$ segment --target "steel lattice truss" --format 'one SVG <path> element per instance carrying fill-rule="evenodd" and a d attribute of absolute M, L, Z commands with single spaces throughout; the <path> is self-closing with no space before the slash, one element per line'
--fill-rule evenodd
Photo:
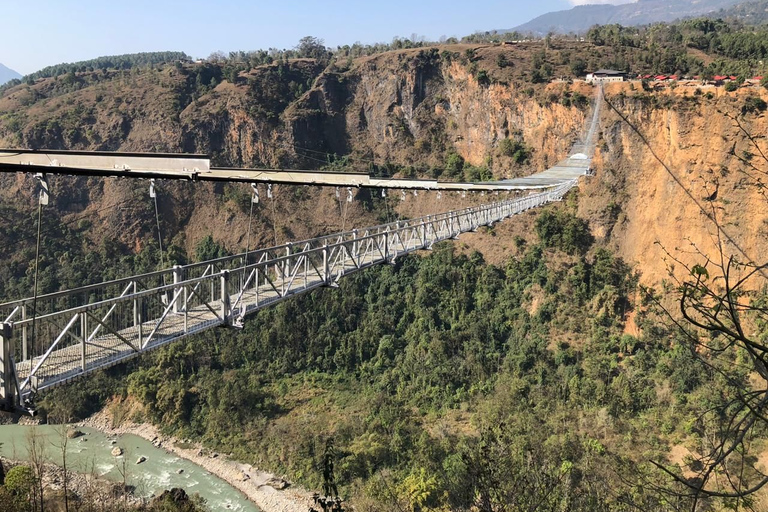
<path fill-rule="evenodd" d="M 260 309 L 322 286 L 334 287 L 343 276 L 377 264 L 393 262 L 402 255 L 430 248 L 434 244 L 559 199 L 576 184 L 579 176 L 590 173 L 603 90 L 597 88 L 594 110 L 583 140 L 573 147 L 568 157 L 551 168 L 528 177 L 478 184 L 441 184 L 402 180 L 355 182 L 356 176 L 283 176 L 279 174 L 241 176 L 232 170 L 213 169 L 220 174 L 208 178 L 228 181 L 275 182 L 366 186 L 385 188 L 467 189 L 470 185 L 481 190 L 502 190 L 550 187 L 545 191 L 520 198 L 342 233 L 174 268 L 26 299 L 0 304 L 0 409 L 34 412 L 33 399 L 37 393 L 66 383 L 75 378 L 123 362 L 155 348 L 216 326 L 241 326 L 244 318 Z M 141 177 L 178 177 L 207 179 L 205 174 L 187 172 L 185 159 L 169 155 L 85 155 L 61 152 L 57 158 L 68 159 L 65 166 L 45 153 L 0 151 L 0 172 L 26 172 Z M 44 185 L 40 201 L 47 200 L 47 189 Z M 114 163 L 129 158 L 132 165 Z M 136 166 L 147 165 L 149 170 L 136 170 Z M 47 163 L 34 160 L 45 156 Z"/>
<path fill-rule="evenodd" d="M 491 204 L 336 234 L 218 259 L 40 296 L 37 300 L 37 316 L 33 315 L 33 298 L 0 304 L 2 355 L 2 390 L 7 408 L 25 408 L 38 392 L 64 384 L 75 378 L 124 361 L 171 342 L 213 327 L 240 325 L 244 317 L 260 309 L 321 286 L 335 286 L 340 278 L 373 265 L 393 262 L 402 255 L 430 248 L 435 244 L 561 198 L 577 181 L 573 179 L 547 191 Z"/>

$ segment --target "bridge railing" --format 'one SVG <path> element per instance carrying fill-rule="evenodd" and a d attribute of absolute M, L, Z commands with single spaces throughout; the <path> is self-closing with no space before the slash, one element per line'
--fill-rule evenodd
<path fill-rule="evenodd" d="M 124 278 L 46 294 L 39 295 L 36 301 L 32 296 L 0 304 L 0 322 L 17 322 L 32 316 L 34 302 L 38 315 L 69 307 L 73 307 L 98 301 L 119 295 L 130 284 L 137 290 L 147 290 L 187 279 L 212 275 L 224 270 L 233 270 L 244 267 L 245 253 L 240 253 L 203 262 L 198 262 L 147 273 L 128 278 Z M 265 259 L 274 259 L 309 243 L 316 244 L 352 241 L 358 234 L 357 229 L 296 242 L 291 242 L 273 247 L 249 251 L 247 257 L 247 264 L 256 263 Z M 419 224 L 434 219 L 447 218 L 482 207 L 473 207 L 467 209 L 448 212 L 380 225 L 366 229 L 381 231 L 390 230 L 413 223 Z M 532 201 L 534 197 L 544 197 L 552 191 L 547 191 L 516 199 L 520 201 Z"/>
<path fill-rule="evenodd" d="M 262 250 L 231 256 L 38 297 L 35 318 L 30 314 L 32 298 L 4 304 L 4 313 L 11 308 L 6 321 L 5 342 L 14 361 L 16 393 L 23 398 L 99 368 L 103 368 L 192 333 L 217 325 L 236 324 L 239 319 L 260 308 L 319 286 L 333 285 L 343 276 L 378 263 L 391 262 L 401 255 L 430 247 L 436 243 L 562 197 L 574 185 L 575 180 L 544 192 L 505 201 L 330 235 Z"/>
<path fill-rule="evenodd" d="M 143 274 L 128 278 L 119 279 L 51 293 L 39 295 L 36 299 L 29 297 L 0 304 L 0 321 L 11 322 L 19 322 L 33 316 L 33 303 L 39 316 L 54 311 L 99 301 L 122 294 L 127 286 L 132 287 L 134 293 L 193 278 L 216 274 L 224 270 L 233 270 L 244 267 L 245 254 L 241 253 L 208 261 L 189 264 Z M 247 264 L 252 264 L 267 259 L 272 260 L 304 246 L 308 243 L 315 245 L 338 243 L 344 241 L 353 241 L 359 234 L 358 229 L 345 232 L 322 236 L 313 239 L 289 243 L 269 248 L 251 251 L 247 255 Z M 368 232 L 392 231 L 405 226 L 460 216 L 487 207 L 474 207 L 463 210 L 453 211 L 367 228 Z M 513 200 L 519 202 L 536 202 L 538 198 L 550 195 L 554 189 Z"/>

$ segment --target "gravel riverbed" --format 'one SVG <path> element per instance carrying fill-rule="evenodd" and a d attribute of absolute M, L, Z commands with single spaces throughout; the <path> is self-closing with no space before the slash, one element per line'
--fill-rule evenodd
<path fill-rule="evenodd" d="M 162 435 L 155 426 L 148 424 L 125 423 L 115 427 L 105 410 L 77 424 L 81 426 L 92 428 L 111 435 L 132 434 L 143 438 L 173 454 L 196 464 L 225 481 L 243 493 L 264 512 L 307 512 L 311 504 L 311 493 L 304 489 L 292 486 L 277 490 L 287 483 L 273 474 L 258 469 L 250 465 L 231 460 L 223 454 L 212 453 L 196 443 L 186 444 L 173 437 Z"/>

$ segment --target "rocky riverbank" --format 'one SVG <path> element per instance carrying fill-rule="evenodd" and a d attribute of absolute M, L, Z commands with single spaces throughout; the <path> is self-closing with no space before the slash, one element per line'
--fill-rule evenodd
<path fill-rule="evenodd" d="M 154 425 L 126 422 L 114 427 L 109 415 L 105 410 L 90 417 L 77 425 L 93 428 L 111 435 L 132 434 L 143 438 L 173 454 L 196 464 L 225 481 L 240 491 L 265 512 L 307 512 L 311 503 L 311 493 L 303 489 L 291 486 L 288 482 L 258 468 L 231 460 L 225 455 L 209 451 L 197 443 L 186 443 L 176 438 L 162 435 Z"/>
<path fill-rule="evenodd" d="M 99 477 L 94 473 L 86 473 L 75 471 L 69 467 L 65 475 L 63 467 L 50 463 L 44 463 L 43 468 L 43 476 L 42 480 L 45 494 L 45 498 L 48 503 L 56 503 L 63 502 L 65 480 L 69 495 L 97 506 L 111 505 L 118 501 L 124 501 L 128 506 L 135 507 L 146 504 L 150 499 L 135 495 L 132 487 L 125 487 L 118 483 Z M 19 465 L 30 466 L 29 462 L 0 457 L 1 461 L 6 473 L 12 468 Z"/>

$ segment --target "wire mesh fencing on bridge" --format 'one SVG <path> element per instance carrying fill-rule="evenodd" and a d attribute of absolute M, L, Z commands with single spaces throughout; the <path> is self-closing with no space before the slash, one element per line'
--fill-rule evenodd
<path fill-rule="evenodd" d="M 344 276 L 376 264 L 393 262 L 399 256 L 429 248 L 436 243 L 559 199 L 577 183 L 573 180 L 547 191 L 481 206 L 345 232 L 131 277 L 11 302 L 0 305 L 3 380 L 3 400 L 24 404 L 38 392 L 67 382 L 72 379 L 126 360 L 175 340 L 220 325 L 240 325 L 244 317 L 262 308 L 321 286 L 333 286 Z"/>

